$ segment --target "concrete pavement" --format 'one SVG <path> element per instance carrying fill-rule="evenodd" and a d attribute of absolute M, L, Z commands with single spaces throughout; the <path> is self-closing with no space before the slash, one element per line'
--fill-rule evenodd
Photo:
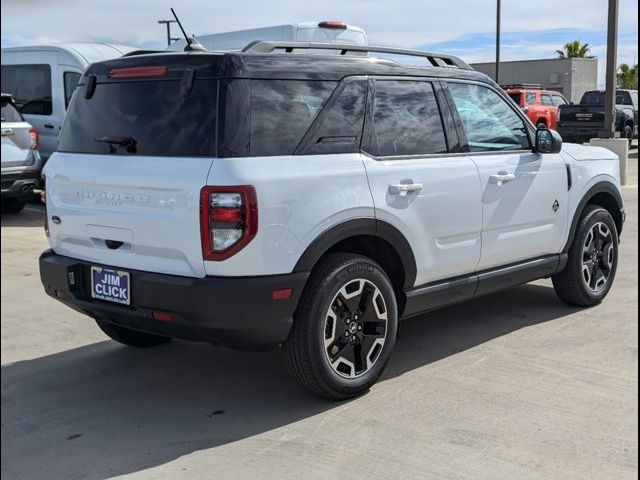
<path fill-rule="evenodd" d="M 638 350 L 637 298 L 638 186 L 623 189 L 629 216 L 623 237 L 620 266 L 614 287 L 604 304 L 590 309 L 571 308 L 558 301 L 548 281 L 541 281 L 403 322 L 396 348 L 383 379 L 367 394 L 350 402 L 329 403 L 304 393 L 288 375 L 277 351 L 255 354 L 178 341 L 148 350 L 129 349 L 107 339 L 89 319 L 49 299 L 42 291 L 37 272 L 37 256 L 46 246 L 39 210 L 31 205 L 22 215 L 2 217 L 1 267 L 2 377 L 2 477 L 8 479 L 87 479 L 116 477 L 140 479 L 331 479 L 637 479 L 638 455 Z"/>

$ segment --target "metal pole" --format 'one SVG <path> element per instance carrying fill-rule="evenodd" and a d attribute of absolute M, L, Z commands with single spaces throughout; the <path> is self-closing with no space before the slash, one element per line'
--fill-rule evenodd
<path fill-rule="evenodd" d="M 603 136 L 606 138 L 615 138 L 615 111 L 616 89 L 617 55 L 618 12 L 619 0 L 608 0 L 608 18 L 607 41 L 606 78 L 605 107 L 605 122 Z"/>
<path fill-rule="evenodd" d="M 496 30 L 496 49 L 495 72 L 495 80 L 499 85 L 500 81 L 500 41 L 501 19 L 501 0 L 497 0 L 497 7 Z"/>

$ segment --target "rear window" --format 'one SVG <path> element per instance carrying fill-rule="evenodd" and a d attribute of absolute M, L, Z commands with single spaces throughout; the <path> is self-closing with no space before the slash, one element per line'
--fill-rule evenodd
<path fill-rule="evenodd" d="M 73 96 L 60 138 L 59 150 L 64 152 L 102 154 L 112 153 L 157 156 L 215 156 L 215 138 L 217 114 L 217 80 L 201 79 L 195 81 L 191 93 L 187 96 L 180 95 L 180 80 L 135 81 L 98 84 L 92 97 L 86 100 L 83 87 L 79 87 L 78 95 Z M 117 138 L 132 140 L 118 145 Z"/>
<path fill-rule="evenodd" d="M 255 156 L 291 155 L 298 145 L 336 86 L 336 82 L 316 81 L 281 80 L 251 80 L 251 102 L 250 155 Z"/>
<path fill-rule="evenodd" d="M 17 110 L 8 100 L 6 101 L 3 100 L 1 106 L 1 122 L 21 122 L 22 120 L 20 113 Z"/>
<path fill-rule="evenodd" d="M 605 92 L 601 91 L 591 91 L 585 93 L 582 98 L 580 103 L 586 105 L 604 105 L 605 101 Z M 616 92 L 616 104 L 621 105 L 631 105 L 632 103 L 629 92 Z"/>

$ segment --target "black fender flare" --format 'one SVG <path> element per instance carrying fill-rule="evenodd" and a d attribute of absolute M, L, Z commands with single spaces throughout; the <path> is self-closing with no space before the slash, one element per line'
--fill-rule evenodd
<path fill-rule="evenodd" d="M 597 183 L 588 190 L 583 197 L 577 207 L 573 217 L 569 232 L 569 237 L 561 253 L 568 253 L 575 236 L 577 228 L 581 215 L 589 201 L 591 199 L 596 195 L 602 193 L 608 194 L 612 196 L 616 202 L 618 209 L 622 212 L 624 209 L 624 203 L 619 189 L 612 183 L 608 181 L 602 181 Z M 622 230 L 622 222 L 620 222 L 618 234 L 621 234 Z"/>
<path fill-rule="evenodd" d="M 357 236 L 374 236 L 386 241 L 395 249 L 401 261 L 404 271 L 404 289 L 414 286 L 417 271 L 415 259 L 411 246 L 402 233 L 389 223 L 371 218 L 359 218 L 344 221 L 329 228 L 312 241 L 301 256 L 294 267 L 293 272 L 307 272 L 311 271 L 320 258 L 333 246 L 342 241 Z"/>

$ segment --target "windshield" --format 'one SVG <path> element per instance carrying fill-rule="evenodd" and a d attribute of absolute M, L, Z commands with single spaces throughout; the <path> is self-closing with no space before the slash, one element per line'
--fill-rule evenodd
<path fill-rule="evenodd" d="M 92 97 L 86 100 L 83 86 L 79 86 L 78 94 L 73 96 L 60 139 L 59 150 L 65 152 L 103 154 L 113 153 L 158 156 L 215 156 L 215 137 L 217 114 L 217 80 L 204 79 L 195 81 L 191 93 L 186 96 L 180 94 L 180 80 L 130 81 L 98 84 Z"/>
<path fill-rule="evenodd" d="M 1 122 L 21 122 L 23 121 L 21 116 L 17 109 L 16 109 L 7 97 L 6 101 L 3 96 L 1 107 Z"/>

